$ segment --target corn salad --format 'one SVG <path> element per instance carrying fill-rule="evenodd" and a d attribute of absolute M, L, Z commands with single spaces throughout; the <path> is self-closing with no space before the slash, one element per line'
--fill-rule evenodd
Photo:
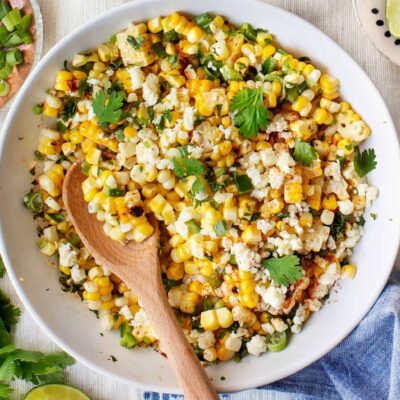
<path fill-rule="evenodd" d="M 147 216 L 153 212 L 161 227 L 160 260 L 165 290 L 186 335 L 201 360 L 207 362 L 241 359 L 246 354 L 259 355 L 267 351 L 280 351 L 287 345 L 289 333 L 297 333 L 312 313 L 318 311 L 338 278 L 354 278 L 357 268 L 350 261 L 353 249 L 363 233 L 364 211 L 377 196 L 377 188 L 368 184 L 365 175 L 376 167 L 374 149 L 360 150 L 359 145 L 370 136 L 370 128 L 340 95 L 340 83 L 336 78 L 319 70 L 305 57 L 297 58 L 278 47 L 270 33 L 246 23 L 237 28 L 219 15 L 206 13 L 193 18 L 175 13 L 132 25 L 90 53 L 78 54 L 56 74 L 55 84 L 33 110 L 45 118 L 31 172 L 34 176 L 33 187 L 23 200 L 38 220 L 39 250 L 49 257 L 56 256 L 63 290 L 79 293 L 89 309 L 97 313 L 105 330 L 120 329 L 120 344 L 126 347 L 157 345 L 157 337 L 136 296 L 122 281 L 96 262 L 80 241 L 70 222 L 62 201 L 61 192 L 65 173 L 75 161 L 82 160 L 82 171 L 88 176 L 81 187 L 90 213 L 95 214 L 109 237 L 124 244 L 131 240 L 142 242 L 154 232 Z"/>

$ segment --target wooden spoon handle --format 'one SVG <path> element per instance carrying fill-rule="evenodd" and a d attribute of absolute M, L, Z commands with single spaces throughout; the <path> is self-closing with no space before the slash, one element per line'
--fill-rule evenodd
<path fill-rule="evenodd" d="M 169 304 L 160 280 L 158 290 L 152 290 L 149 288 L 143 293 L 137 293 L 142 304 L 157 333 L 160 340 L 162 349 L 167 355 L 168 359 L 178 378 L 186 400 L 214 400 L 219 399 L 218 395 L 211 382 L 206 372 L 197 357 L 179 325 L 176 317 Z"/>

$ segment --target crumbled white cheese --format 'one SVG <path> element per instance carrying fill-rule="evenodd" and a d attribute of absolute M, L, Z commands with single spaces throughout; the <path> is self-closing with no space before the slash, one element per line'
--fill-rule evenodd
<path fill-rule="evenodd" d="M 243 243 L 235 243 L 231 248 L 231 252 L 235 257 L 237 263 L 240 270 L 248 271 L 252 271 L 260 266 L 261 258 L 259 254 L 253 251 L 249 248 Z"/>
<path fill-rule="evenodd" d="M 242 340 L 234 333 L 231 333 L 225 341 L 225 346 L 228 350 L 232 351 L 237 352 L 240 350 L 242 344 Z"/>
<path fill-rule="evenodd" d="M 281 151 L 278 153 L 278 157 L 276 163 L 276 164 L 282 172 L 287 173 L 291 173 L 291 167 L 295 166 L 295 161 L 287 151 Z"/>
<path fill-rule="evenodd" d="M 326 285 L 333 285 L 333 284 L 340 276 L 339 270 L 337 264 L 335 263 L 331 263 L 328 267 L 326 271 L 320 276 L 319 281 L 321 284 Z"/>
<path fill-rule="evenodd" d="M 258 219 L 256 223 L 257 229 L 261 231 L 263 234 L 267 234 L 270 231 L 275 227 L 275 223 L 274 221 L 270 221 L 263 219 Z"/>
<path fill-rule="evenodd" d="M 349 215 L 353 213 L 354 209 L 354 205 L 352 201 L 350 200 L 345 200 L 343 201 L 338 201 L 338 204 L 340 212 L 344 215 Z"/>
<path fill-rule="evenodd" d="M 144 83 L 142 88 L 143 92 L 143 99 L 146 101 L 147 105 L 152 106 L 156 104 L 158 100 L 160 94 L 160 90 L 159 77 L 154 74 L 150 73 L 147 77 Z"/>
<path fill-rule="evenodd" d="M 200 349 L 205 350 L 213 346 L 215 342 L 215 338 L 213 332 L 209 331 L 204 331 L 206 332 L 201 333 L 198 338 L 198 345 Z"/>
<path fill-rule="evenodd" d="M 284 175 L 278 168 L 274 167 L 270 169 L 268 173 L 268 180 L 270 185 L 272 189 L 278 189 L 283 185 L 284 179 Z"/>
<path fill-rule="evenodd" d="M 276 287 L 271 284 L 267 289 L 263 286 L 256 286 L 256 291 L 262 298 L 264 302 L 272 307 L 277 310 L 281 309 L 283 304 L 285 300 L 285 296 L 280 288 Z"/>
<path fill-rule="evenodd" d="M 142 87 L 144 82 L 145 82 L 145 75 L 140 66 L 133 66 L 126 69 L 130 76 L 131 80 L 131 89 L 134 91 L 141 88 Z"/>
<path fill-rule="evenodd" d="M 266 352 L 267 348 L 266 338 L 262 336 L 258 335 L 254 335 L 251 339 L 246 345 L 248 352 L 253 355 L 258 356 L 263 353 Z"/>
<path fill-rule="evenodd" d="M 60 264 L 61 266 L 70 267 L 77 263 L 77 252 L 73 249 L 69 243 L 61 243 L 58 250 L 59 252 L 59 258 Z"/>
<path fill-rule="evenodd" d="M 280 132 L 284 131 L 288 129 L 288 123 L 283 117 L 281 114 L 276 114 L 268 125 L 266 131 L 267 133 L 276 132 Z"/>

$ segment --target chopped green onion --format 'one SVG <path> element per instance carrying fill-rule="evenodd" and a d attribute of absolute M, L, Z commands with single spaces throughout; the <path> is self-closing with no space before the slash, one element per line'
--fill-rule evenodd
<path fill-rule="evenodd" d="M 236 266 L 238 265 L 236 259 L 237 258 L 233 255 L 232 254 L 229 260 L 229 264 Z"/>
<path fill-rule="evenodd" d="M 22 17 L 19 9 L 18 8 L 14 8 L 4 17 L 3 17 L 1 21 L 10 33 L 16 26 L 22 22 Z"/>
<path fill-rule="evenodd" d="M 157 42 L 152 45 L 152 47 L 153 49 L 158 58 L 164 58 L 166 55 L 166 51 L 163 46 L 160 42 Z"/>
<path fill-rule="evenodd" d="M 11 88 L 9 83 L 5 80 L 4 79 L 0 79 L 0 97 L 4 97 L 8 95 L 10 91 Z"/>
<path fill-rule="evenodd" d="M 241 74 L 240 73 L 229 66 L 228 65 L 224 65 L 220 70 L 221 73 L 224 80 L 227 81 L 240 81 L 243 79 Z"/>
<path fill-rule="evenodd" d="M 243 23 L 240 27 L 239 32 L 243 34 L 247 40 L 252 41 L 256 41 L 257 35 L 257 31 L 248 23 Z"/>
<path fill-rule="evenodd" d="M 270 57 L 269 57 L 263 62 L 262 67 L 262 71 L 264 74 L 268 74 L 272 72 L 274 70 L 277 63 L 277 62 L 274 58 Z"/>
<path fill-rule="evenodd" d="M 43 110 L 43 106 L 41 104 L 37 104 L 33 106 L 32 110 L 35 115 L 39 115 L 42 114 Z"/>
<path fill-rule="evenodd" d="M 75 233 L 73 233 L 69 235 L 67 239 L 70 244 L 75 247 L 79 247 L 78 246 L 80 243 L 80 237 Z"/>
<path fill-rule="evenodd" d="M 29 193 L 25 195 L 23 200 L 24 204 L 28 209 L 34 213 L 38 213 L 42 211 L 43 210 L 43 206 L 44 204 L 42 194 L 39 192 L 29 192 Z"/>
<path fill-rule="evenodd" d="M 247 193 L 254 189 L 252 183 L 250 179 L 247 175 L 241 175 L 237 176 L 237 174 L 234 178 L 239 194 Z"/>
<path fill-rule="evenodd" d="M 31 34 L 27 32 L 23 32 L 25 33 L 22 33 L 20 37 L 21 37 L 22 42 L 25 44 L 32 44 L 33 42 L 33 38 Z"/>
<path fill-rule="evenodd" d="M 115 132 L 115 137 L 116 135 L 117 139 L 119 142 L 123 142 L 125 138 L 125 137 L 124 133 L 122 129 L 120 129 Z"/>
<path fill-rule="evenodd" d="M 194 234 L 200 232 L 201 229 L 198 223 L 193 219 L 186 221 L 186 225 L 187 225 L 189 230 L 191 234 Z"/>
<path fill-rule="evenodd" d="M 5 42 L 1 44 L 3 45 L 3 47 L 9 48 L 17 46 L 23 44 L 23 41 L 19 34 L 15 33 L 13 33 L 8 35 Z"/>
<path fill-rule="evenodd" d="M 8 78 L 11 73 L 12 73 L 13 68 L 14 67 L 8 64 L 7 64 L 2 68 L 0 70 L 0 79 L 4 79 Z"/>
<path fill-rule="evenodd" d="M 51 213 L 46 214 L 52 219 L 57 222 L 63 222 L 65 220 L 65 216 L 63 214 Z"/>
<path fill-rule="evenodd" d="M 270 341 L 267 345 L 269 351 L 276 352 L 278 352 L 284 349 L 287 345 L 287 337 L 286 332 L 276 332 L 271 336 Z"/>
<path fill-rule="evenodd" d="M 7 52 L 6 57 L 6 63 L 12 66 L 17 65 L 23 62 L 23 56 L 21 50 L 17 48 L 18 49 L 14 49 Z"/>
<path fill-rule="evenodd" d="M 221 286 L 222 282 L 220 276 L 217 272 L 213 272 L 209 278 L 208 277 L 208 282 L 213 289 L 215 289 Z"/>
<path fill-rule="evenodd" d="M 222 308 L 226 306 L 223 300 L 220 299 L 215 303 L 214 308 L 216 310 L 220 308 Z"/>
<path fill-rule="evenodd" d="M 125 323 L 121 325 L 120 336 L 121 334 L 120 345 L 122 346 L 129 349 L 135 346 L 136 346 L 137 342 L 136 338 L 132 335 L 131 330 L 128 323 Z"/>
<path fill-rule="evenodd" d="M 91 169 L 91 164 L 87 163 L 89 162 L 84 161 L 81 166 L 81 170 L 85 175 L 89 175 L 90 167 Z"/>
<path fill-rule="evenodd" d="M 165 41 L 173 43 L 175 43 L 179 41 L 179 35 L 176 31 L 172 30 L 165 32 L 164 33 L 164 37 Z"/>
<path fill-rule="evenodd" d="M 213 20 L 214 20 L 214 16 L 211 14 L 207 12 L 194 17 L 196 22 L 205 32 L 210 33 L 211 33 L 210 25 Z"/>
<path fill-rule="evenodd" d="M 9 32 L 7 30 L 4 25 L 0 25 L 0 43 L 1 45 L 5 43 L 7 41 L 9 36 Z"/>
<path fill-rule="evenodd" d="M 17 25 L 17 29 L 21 32 L 27 32 L 29 29 L 32 23 L 33 18 L 32 14 L 27 14 L 22 17 L 22 21 Z"/>
<path fill-rule="evenodd" d="M 227 232 L 227 228 L 225 220 L 221 220 L 214 226 L 214 230 L 217 236 L 221 236 L 225 234 Z"/>
<path fill-rule="evenodd" d="M 125 189 L 114 188 L 110 188 L 106 186 L 105 186 L 103 190 L 105 194 L 106 194 L 111 197 L 121 197 L 125 195 Z"/>
<path fill-rule="evenodd" d="M 9 1 L 4 0 L 0 2 L 0 19 L 4 18 L 12 9 L 8 2 Z"/>

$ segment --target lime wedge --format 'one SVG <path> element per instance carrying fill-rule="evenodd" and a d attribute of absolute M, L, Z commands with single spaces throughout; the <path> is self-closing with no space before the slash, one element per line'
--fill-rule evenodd
<path fill-rule="evenodd" d="M 389 29 L 392 35 L 397 38 L 400 38 L 400 0 L 387 0 L 386 9 L 386 18 L 388 23 Z"/>
<path fill-rule="evenodd" d="M 27 393 L 24 400 L 90 400 L 89 397 L 79 390 L 73 387 L 68 385 L 58 384 L 45 384 L 34 388 Z"/>

